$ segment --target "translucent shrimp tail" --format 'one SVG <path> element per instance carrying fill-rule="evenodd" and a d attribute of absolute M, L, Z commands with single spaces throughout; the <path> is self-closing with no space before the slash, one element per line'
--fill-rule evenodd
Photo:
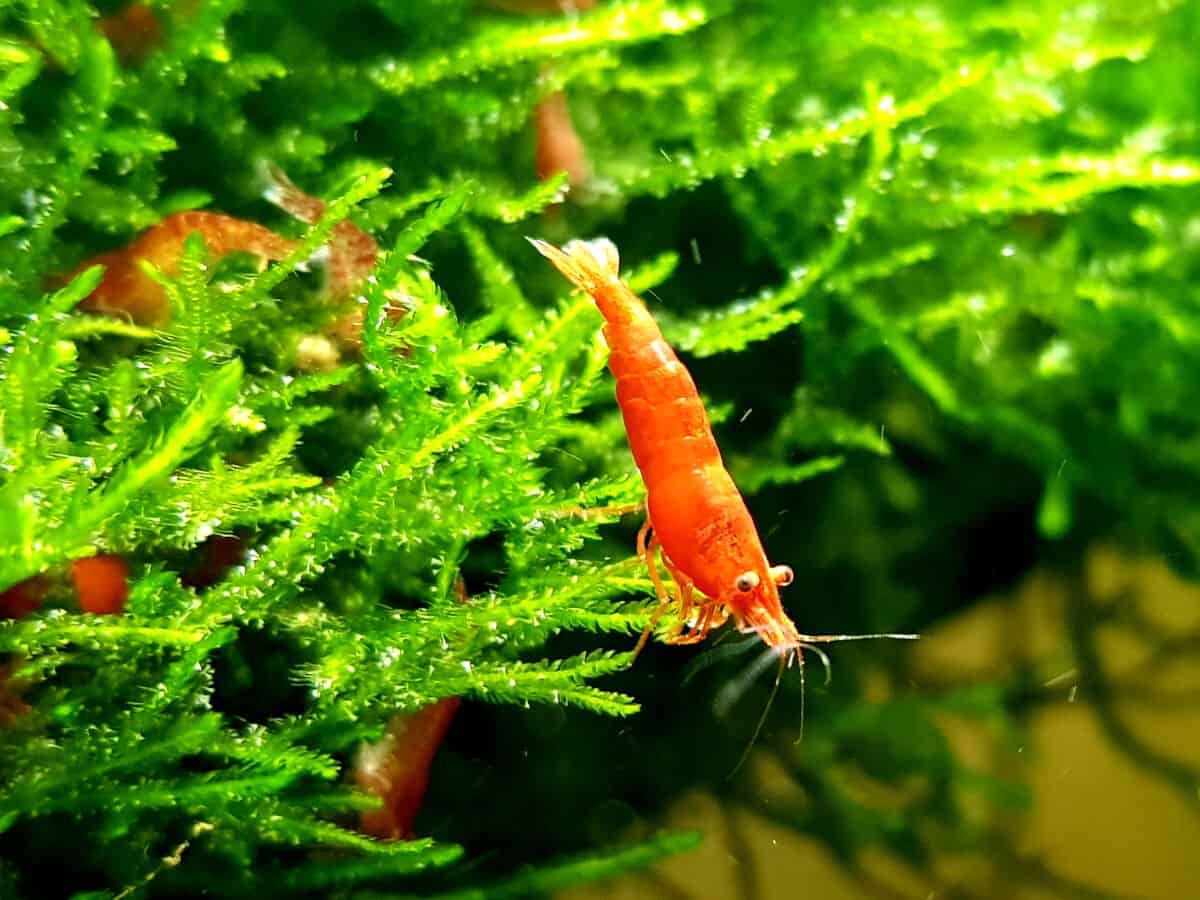
<path fill-rule="evenodd" d="M 544 256 L 551 261 L 560 272 L 576 286 L 593 295 L 619 281 L 619 254 L 614 244 L 606 238 L 600 238 L 589 241 L 576 240 L 570 242 L 560 249 L 543 240 L 528 238 L 531 244 Z"/>
<path fill-rule="evenodd" d="M 259 164 L 260 176 L 266 185 L 263 191 L 264 198 L 302 222 L 313 224 L 319 221 L 326 208 L 325 201 L 304 192 L 276 165 L 268 161 L 264 161 Z"/>

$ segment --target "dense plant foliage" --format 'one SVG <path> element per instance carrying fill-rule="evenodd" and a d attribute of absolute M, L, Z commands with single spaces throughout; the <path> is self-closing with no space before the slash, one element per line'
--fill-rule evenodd
<path fill-rule="evenodd" d="M 731 470 L 749 496 L 773 558 L 797 568 L 786 602 L 802 632 L 923 629 L 1044 557 L 1071 571 L 1095 537 L 1161 552 L 1190 574 L 1200 552 L 1200 418 L 1189 401 L 1199 378 L 1194 282 L 1198 8 L 1174 3 L 835 3 L 803 8 L 789 0 L 611 0 L 575 15 L 519 16 L 467 0 L 149 3 L 161 33 L 141 47 L 96 24 L 118 5 L 67 0 L 0 1 L 0 591 L 46 578 L 42 608 L 0 624 L 15 713 L 0 734 L 0 895 L 252 893 L 526 895 L 648 863 L 695 841 L 670 833 L 623 845 L 634 812 L 649 820 L 682 790 L 701 784 L 825 841 L 850 868 L 872 847 L 923 870 L 937 850 L 1003 852 L 979 806 L 1027 802 L 1019 785 L 996 783 L 956 761 L 936 721 L 947 712 L 1018 728 L 1029 684 L 949 687 L 865 700 L 861 672 L 885 666 L 900 686 L 908 648 L 879 645 L 843 652 L 832 691 L 810 696 L 805 741 L 798 746 L 800 682 L 787 678 L 762 742 L 802 791 L 768 806 L 750 770 L 724 782 L 753 729 L 763 695 L 728 702 L 745 660 L 719 652 L 681 686 L 683 651 L 652 650 L 628 673 L 632 640 L 648 620 L 649 585 L 632 552 L 632 522 L 605 511 L 641 497 L 612 397 L 596 310 L 558 280 L 522 240 L 607 233 L 710 399 Z M 177 275 L 156 273 L 173 311 L 161 329 L 76 311 L 102 274 L 78 265 L 181 209 L 218 208 L 301 240 L 284 260 L 258 270 L 243 257 L 212 259 L 201 235 L 188 239 Z M 371 804 L 344 777 L 357 746 L 380 735 L 388 718 L 457 695 L 474 705 L 433 786 L 426 826 L 445 840 L 373 841 L 354 830 L 354 814 Z M 346 310 L 323 294 L 321 245 L 349 218 L 386 248 L 356 303 L 365 307 L 361 352 L 314 367 L 305 342 Z M 564 90 L 594 173 L 585 186 L 534 180 L 532 106 Z M 93 553 L 122 554 L 133 571 L 125 615 L 78 612 L 64 567 Z M 267 162 L 332 202 L 316 226 L 295 224 L 262 199 Z M 194 575 L 218 535 L 240 536 L 246 556 L 208 585 Z M 880 803 L 847 789 L 848 772 L 910 791 Z M 1071 618 L 1078 659 L 1093 662 L 1086 596 Z M 1184 766 L 1153 757 L 1160 774 L 1194 798 L 1196 779 Z M 1085 684 L 1101 703 L 1109 686 L 1093 664 Z M 471 600 L 453 596 L 460 571 Z"/>

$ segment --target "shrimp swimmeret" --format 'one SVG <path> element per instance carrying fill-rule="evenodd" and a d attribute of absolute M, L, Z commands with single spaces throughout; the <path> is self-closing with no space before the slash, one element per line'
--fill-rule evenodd
<path fill-rule="evenodd" d="M 672 598 L 656 566 L 658 550 L 677 591 L 677 623 L 665 638 L 669 644 L 698 643 L 732 616 L 739 629 L 757 634 L 786 663 L 797 659 L 805 644 L 856 639 L 856 635 L 802 635 L 783 609 L 778 589 L 793 582 L 791 567 L 770 564 L 746 503 L 725 467 L 693 379 L 667 342 L 642 301 L 620 280 L 618 251 L 609 240 L 573 241 L 560 249 L 540 240 L 530 240 L 571 282 L 592 296 L 605 320 L 604 333 L 610 349 L 609 366 L 616 380 L 616 392 L 632 452 L 647 489 L 648 518 L 637 541 L 660 604 L 634 651 L 640 653 L 661 616 L 672 606 Z M 912 638 L 916 635 L 862 635 L 862 637 Z"/>

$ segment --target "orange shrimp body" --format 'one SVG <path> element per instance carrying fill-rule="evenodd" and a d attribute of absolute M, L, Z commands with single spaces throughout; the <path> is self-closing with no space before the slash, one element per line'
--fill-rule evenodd
<path fill-rule="evenodd" d="M 280 260 L 297 246 L 296 242 L 255 223 L 216 212 L 188 211 L 170 215 L 143 233 L 127 247 L 94 256 L 77 268 L 77 272 L 96 264 L 104 264 L 106 270 L 100 284 L 79 306 L 90 312 L 127 317 L 138 325 L 163 326 L 170 318 L 169 302 L 161 286 L 143 272 L 138 263 L 139 259 L 147 260 L 169 276 L 177 274 L 185 240 L 193 231 L 203 234 L 210 257 L 218 259 L 235 252 L 244 252 L 269 260 Z"/>
<path fill-rule="evenodd" d="M 360 830 L 377 838 L 388 840 L 413 839 L 412 825 L 420 809 L 428 784 L 433 760 L 461 702 L 458 697 L 448 697 L 422 708 L 412 714 L 393 717 L 386 734 L 379 742 L 361 747 L 357 758 L 354 775 L 358 787 L 382 800 L 382 808 L 361 813 Z"/>
<path fill-rule="evenodd" d="M 123 613 L 129 594 L 129 568 L 123 557 L 115 554 L 99 554 L 74 560 L 71 565 L 71 575 L 77 591 L 79 605 L 82 611 L 100 615 L 119 615 Z"/>
<path fill-rule="evenodd" d="M 540 240 L 532 243 L 572 282 L 592 295 L 605 320 L 604 332 L 610 348 L 609 366 L 617 382 L 617 397 L 633 454 L 647 488 L 649 521 L 679 591 L 685 619 L 693 585 L 711 600 L 701 606 L 697 624 L 691 633 L 672 636 L 673 643 L 686 643 L 700 640 L 731 613 L 740 627 L 753 631 L 782 654 L 792 652 L 802 639 L 781 605 L 777 586 L 791 582 L 791 570 L 784 566 L 770 566 L 752 518 L 741 495 L 724 466 L 703 405 L 691 376 L 672 349 L 640 299 L 619 279 L 617 250 L 608 240 L 569 243 L 560 250 Z M 653 541 L 645 556 L 657 588 Z M 666 605 L 665 590 L 658 593 Z"/>

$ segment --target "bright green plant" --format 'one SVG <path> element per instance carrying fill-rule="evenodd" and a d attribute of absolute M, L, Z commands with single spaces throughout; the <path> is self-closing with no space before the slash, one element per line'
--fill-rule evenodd
<path fill-rule="evenodd" d="M 926 872 L 936 851 L 1012 853 L 962 799 L 1022 804 L 1024 792 L 961 767 L 934 721 L 948 711 L 1019 728 L 1027 685 L 993 685 L 864 701 L 849 651 L 833 693 L 811 697 L 807 738 L 798 746 L 799 681 L 788 677 L 763 743 L 804 790 L 804 802 L 766 804 L 749 775 L 723 781 L 752 731 L 761 695 L 730 703 L 741 662 L 720 659 L 682 687 L 673 654 L 650 654 L 627 676 L 629 644 L 647 621 L 648 583 L 615 516 L 576 514 L 640 498 L 605 369 L 598 317 L 587 298 L 572 296 L 521 239 L 607 233 L 709 396 L 731 469 L 750 496 L 773 557 L 798 569 L 788 605 L 802 632 L 924 628 L 986 587 L 951 570 L 963 533 L 1016 508 L 1012 531 L 1069 572 L 1096 536 L 1164 552 L 1190 573 L 1200 549 L 1195 280 L 1197 10 L 1174 3 L 843 3 L 802 11 L 790 0 L 613 0 L 577 16 L 509 17 L 464 0 L 151 3 L 165 35 L 144 60 L 120 59 L 95 26 L 98 10 L 79 0 L 0 1 L 0 591 L 97 551 L 127 556 L 135 574 L 126 616 L 82 616 L 57 585 L 40 613 L 0 624 L 0 644 L 32 709 L 0 732 L 0 895 L 250 894 L 524 896 L 645 864 L 695 843 L 692 835 L 659 835 L 618 849 L 619 827 L 585 827 L 588 805 L 617 796 L 651 820 L 679 791 L 700 784 L 822 840 L 851 867 L 872 847 Z M 479 824 L 450 823 L 444 841 L 372 842 L 351 827 L 368 800 L 345 784 L 347 763 L 391 716 L 455 695 L 498 707 L 495 767 L 471 805 Z M 215 265 L 194 235 L 175 279 L 160 275 L 173 319 L 158 331 L 74 311 L 101 275 L 92 268 L 56 290 L 54 278 L 175 211 L 203 206 L 254 219 L 303 239 L 290 258 L 256 273 L 236 258 Z M 363 353 L 326 372 L 303 372 L 296 348 L 337 314 L 320 293 L 318 247 L 350 216 L 386 248 L 364 295 Z M 533 182 L 528 117 L 537 100 L 564 88 L 597 176 L 562 205 L 565 179 Z M 261 201 L 265 161 L 333 200 L 322 222 L 303 232 Z M 212 536 L 237 533 L 251 549 L 245 561 L 203 592 L 181 582 Z M 541 721 L 527 707 L 579 709 L 518 775 L 498 762 Z M 1103 718 L 1110 687 L 1090 651 L 1092 611 L 1082 596 L 1073 613 L 1074 649 Z M 922 785 L 898 811 L 855 799 L 839 777 L 847 769 L 885 785 Z M 1195 798 L 1194 772 L 1152 755 L 1155 770 Z M 874 645 L 870 653 L 901 681 L 903 649 Z M 454 841 L 510 852 L 475 868 Z M 463 809 L 464 793 L 434 781 L 434 806 Z M 457 604 L 452 585 L 462 571 L 474 596 Z M 64 851 L 78 861 L 76 876 L 54 869 Z M 631 716 L 625 747 L 610 716 Z"/>

